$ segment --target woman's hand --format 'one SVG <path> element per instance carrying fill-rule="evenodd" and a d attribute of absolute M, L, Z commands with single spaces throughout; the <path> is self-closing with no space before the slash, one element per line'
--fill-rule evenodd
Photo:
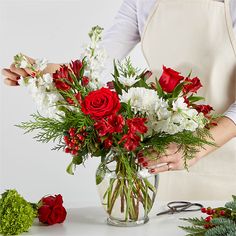
<path fill-rule="evenodd" d="M 6 85 L 13 86 L 19 86 L 18 81 L 22 75 L 24 78 L 32 73 L 32 71 L 28 69 L 24 69 L 16 68 L 15 63 L 11 64 L 10 68 L 6 68 L 2 69 L 2 72 L 1 72 L 4 77 L 4 82 Z M 60 68 L 60 64 L 54 64 L 50 63 L 45 69 L 43 72 L 44 73 L 53 73 L 58 69 Z M 26 57 L 31 64 L 32 64 L 36 61 L 34 59 L 26 56 Z"/>
<path fill-rule="evenodd" d="M 165 152 L 165 154 L 161 156 L 159 156 L 159 154 L 153 150 L 149 150 L 150 156 L 149 154 L 149 157 L 142 156 L 144 157 L 139 157 L 139 162 L 143 167 L 148 168 L 149 172 L 153 174 L 156 174 L 162 172 L 173 170 L 182 170 L 184 169 L 184 165 L 183 154 L 181 150 L 179 150 L 177 145 L 173 143 L 171 144 L 170 144 Z M 187 162 L 187 163 L 189 167 L 195 164 L 199 159 L 200 158 L 196 157 L 195 158 Z"/>
<path fill-rule="evenodd" d="M 150 155 L 147 157 L 139 155 L 139 162 L 143 167 L 148 168 L 149 172 L 155 174 L 162 172 L 173 170 L 180 170 L 184 169 L 183 153 L 179 150 L 176 144 L 171 144 L 167 149 L 165 155 L 159 156 L 158 153 L 153 150 L 150 150 Z M 206 156 L 210 153 L 214 151 L 218 148 L 222 146 L 231 139 L 236 137 L 236 125 L 232 120 L 227 117 L 223 117 L 218 120 L 217 126 L 215 126 L 210 129 L 210 133 L 215 142 L 216 146 L 206 146 L 199 151 L 193 159 L 188 161 L 187 164 L 190 167 L 196 163 L 203 158 L 207 158 Z M 211 141 L 213 140 L 208 140 Z"/>

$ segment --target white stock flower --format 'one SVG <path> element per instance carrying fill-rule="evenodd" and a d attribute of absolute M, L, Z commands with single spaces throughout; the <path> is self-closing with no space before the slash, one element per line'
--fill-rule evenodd
<path fill-rule="evenodd" d="M 179 97 L 177 100 L 172 103 L 173 109 L 175 111 L 179 111 L 184 110 L 188 108 L 186 103 L 185 102 L 183 97 Z"/>
<path fill-rule="evenodd" d="M 137 76 L 129 77 L 125 78 L 127 77 L 122 76 L 118 78 L 119 81 L 122 85 L 131 87 L 133 85 L 139 81 L 141 79 L 137 79 Z"/>

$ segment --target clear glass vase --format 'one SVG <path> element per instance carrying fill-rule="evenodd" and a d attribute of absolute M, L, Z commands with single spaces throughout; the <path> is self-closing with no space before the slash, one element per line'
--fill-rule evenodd
<path fill-rule="evenodd" d="M 108 215 L 107 223 L 114 226 L 136 226 L 147 223 L 149 219 L 148 215 L 153 206 L 158 186 L 158 175 L 152 175 L 147 172 L 147 170 L 141 169 L 139 165 L 130 157 L 129 165 L 127 167 L 127 156 L 123 156 L 113 151 L 108 154 L 108 155 L 101 163 L 98 167 L 96 173 L 96 182 L 101 202 Z"/>

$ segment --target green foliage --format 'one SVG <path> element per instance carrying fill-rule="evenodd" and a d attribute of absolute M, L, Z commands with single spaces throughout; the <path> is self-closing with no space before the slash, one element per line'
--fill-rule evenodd
<path fill-rule="evenodd" d="M 2 198 L 0 200 L 0 234 L 7 235 L 17 235 L 28 231 L 28 230 L 32 225 L 37 213 L 33 208 L 30 203 L 29 203 L 22 197 L 18 194 L 16 190 L 9 190 L 2 194 Z"/>
<path fill-rule="evenodd" d="M 212 217 L 214 218 L 210 221 L 211 226 L 207 229 L 203 228 L 206 223 L 205 219 L 202 216 L 200 219 L 196 218 L 187 218 L 181 219 L 193 225 L 191 226 L 185 226 L 187 227 L 181 226 L 180 228 L 187 232 L 187 236 L 235 236 L 236 234 L 236 220 L 235 215 L 236 211 L 235 208 L 236 202 L 236 198 L 234 195 L 233 197 L 233 201 L 229 202 L 225 204 L 225 208 L 221 207 L 214 209 L 218 211 L 223 209 L 226 213 L 223 217 L 218 215 Z"/>
<path fill-rule="evenodd" d="M 187 161 L 193 158 L 200 148 L 202 148 L 206 145 L 214 145 L 214 143 L 208 140 L 212 140 L 212 139 L 208 130 L 206 129 L 198 129 L 195 133 L 190 131 L 185 131 L 173 135 L 165 134 L 156 135 L 148 139 L 147 139 L 143 142 L 143 146 L 152 146 L 156 151 L 160 153 L 164 153 L 169 144 L 174 143 L 176 143 L 181 151 L 183 152 L 183 157 L 185 164 L 186 169 L 187 167 Z"/>

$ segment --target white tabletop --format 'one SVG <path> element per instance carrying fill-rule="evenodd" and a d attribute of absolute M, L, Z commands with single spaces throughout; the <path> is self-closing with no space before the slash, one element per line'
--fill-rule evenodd
<path fill-rule="evenodd" d="M 160 202 L 155 204 L 151 213 L 150 214 L 150 221 L 146 224 L 141 226 L 125 228 L 121 227 L 117 227 L 111 226 L 106 224 L 106 214 L 102 207 L 67 208 L 67 216 L 66 221 L 62 224 L 51 226 L 44 226 L 38 223 L 33 226 L 28 233 L 24 234 L 30 236 L 30 235 L 41 236 L 45 235 L 66 236 L 108 236 L 149 236 L 153 235 L 166 236 L 183 236 L 187 234 L 184 231 L 178 228 L 178 226 L 188 225 L 178 218 L 185 218 L 199 216 L 204 215 L 200 212 L 190 212 L 180 213 L 172 215 L 167 215 L 155 216 L 155 214 L 161 211 L 166 210 L 166 203 L 162 202 L 161 204 Z M 215 207 L 224 205 L 224 202 L 208 202 L 197 202 L 202 204 L 206 207 L 210 206 Z"/>

